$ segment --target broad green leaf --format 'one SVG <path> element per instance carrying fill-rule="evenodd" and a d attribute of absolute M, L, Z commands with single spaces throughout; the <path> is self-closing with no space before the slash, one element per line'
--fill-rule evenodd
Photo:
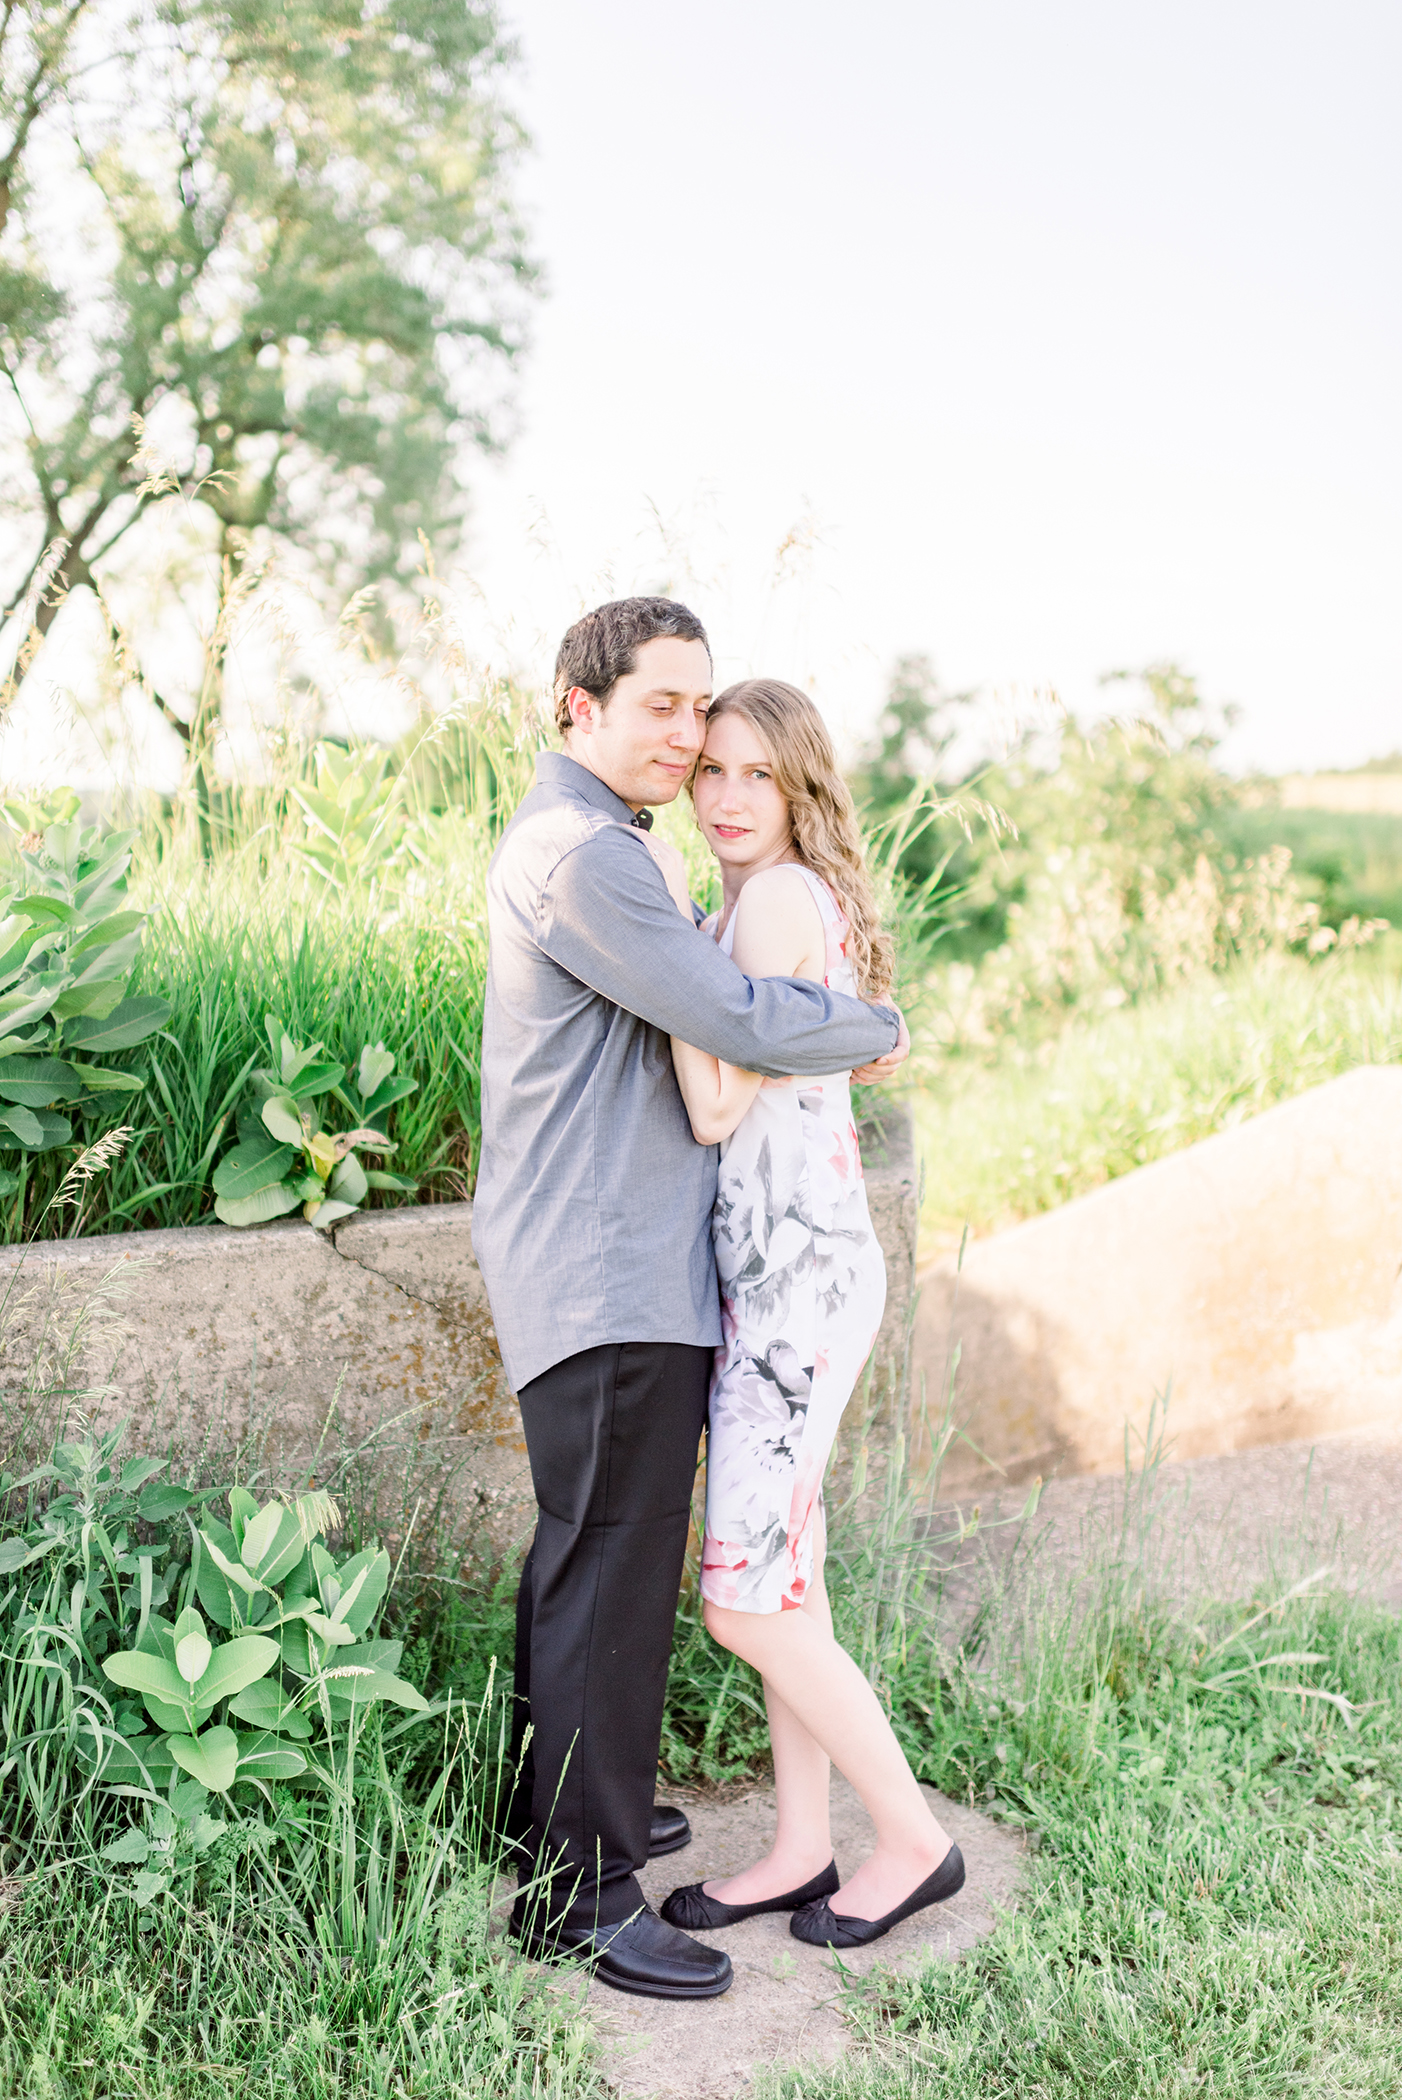
<path fill-rule="evenodd" d="M 142 936 L 138 932 L 128 934 L 89 952 L 88 956 L 76 958 L 76 951 L 69 951 L 70 966 L 77 969 L 78 985 L 105 983 L 115 978 L 124 979 L 128 976 L 140 950 Z"/>
<path fill-rule="evenodd" d="M 53 1001 L 68 984 L 70 976 L 64 969 L 26 977 L 23 983 L 0 995 L 0 1020 L 6 1033 L 13 1033 L 40 1020 L 49 1013 Z"/>
<path fill-rule="evenodd" d="M 355 1203 L 337 1200 L 330 1200 L 317 1203 L 310 1203 L 305 1206 L 305 1214 L 310 1222 L 319 1230 L 328 1230 L 337 1222 L 356 1211 L 358 1207 Z"/>
<path fill-rule="evenodd" d="M 98 1094 L 141 1092 L 146 1082 L 138 1076 L 97 1066 L 74 1062 L 71 1069 L 81 1078 L 85 1092 Z"/>
<path fill-rule="evenodd" d="M 18 1103 L 31 1109 L 46 1107 L 57 1101 L 78 1099 L 83 1091 L 82 1083 L 74 1074 L 71 1066 L 59 1058 L 12 1056 L 0 1059 L 0 1100 Z"/>
<path fill-rule="evenodd" d="M 325 1643 L 334 1647 L 352 1644 L 356 1634 L 351 1628 L 320 1613 L 308 1612 L 305 1616 L 305 1624 Z"/>
<path fill-rule="evenodd" d="M 306 1546 L 296 1511 L 282 1506 L 279 1512 L 280 1520 L 269 1550 L 260 1562 L 258 1570 L 261 1579 L 272 1588 L 281 1585 L 304 1557 Z"/>
<path fill-rule="evenodd" d="M 171 1010 L 167 1000 L 150 996 L 123 999 L 107 1018 L 82 1017 L 65 1025 L 63 1039 L 65 1049 L 82 1048 L 101 1053 L 132 1047 L 145 1040 L 166 1024 Z"/>
<path fill-rule="evenodd" d="M 197 1855 L 203 1854 L 223 1833 L 227 1827 L 224 1819 L 210 1816 L 207 1812 L 200 1812 L 193 1817 L 191 1827 L 192 1839 Z"/>
<path fill-rule="evenodd" d="M 39 894 L 33 894 L 28 896 L 12 898 L 7 908 L 12 914 L 35 923 L 66 927 L 74 921 L 76 914 L 72 906 L 55 897 Z"/>
<path fill-rule="evenodd" d="M 12 1573 L 36 1561 L 65 1543 L 64 1533 L 53 1532 L 33 1543 L 21 1536 L 0 1543 L 0 1573 Z"/>
<path fill-rule="evenodd" d="M 216 1193 L 237 1200 L 245 1199 L 279 1183 L 293 1164 L 294 1154 L 292 1145 L 276 1142 L 270 1137 L 242 1142 L 221 1160 L 212 1177 L 212 1185 Z"/>
<path fill-rule="evenodd" d="M 344 1563 L 337 1571 L 342 1594 L 332 1615 L 351 1630 L 357 1638 L 365 1632 L 378 1610 L 387 1590 L 391 1566 L 388 1552 L 367 1548 Z"/>
<path fill-rule="evenodd" d="M 214 1651 L 199 1614 L 191 1608 L 181 1613 L 176 1623 L 175 1664 L 182 1678 L 193 1694 L 193 1688 L 204 1675 L 211 1662 Z"/>
<path fill-rule="evenodd" d="M 41 1151 L 49 1151 L 68 1144 L 72 1137 L 72 1123 L 67 1117 L 47 1110 L 33 1112 L 40 1126 L 41 1135 L 38 1144 L 28 1144 L 27 1149 Z"/>
<path fill-rule="evenodd" d="M 106 1658 L 101 1665 L 104 1674 L 113 1682 L 124 1688 L 151 1695 L 182 1709 L 190 1702 L 192 1696 L 174 1663 L 143 1651 L 132 1650 L 119 1652 Z"/>
<path fill-rule="evenodd" d="M 166 1467 L 170 1460 L 152 1457 L 129 1459 L 122 1468 L 119 1478 L 119 1488 L 128 1493 L 135 1493 L 149 1480 Z"/>
<path fill-rule="evenodd" d="M 124 1740 L 108 1739 L 108 1753 L 102 1767 L 101 1778 L 103 1785 L 130 1785 L 161 1787 L 168 1781 L 173 1763 L 167 1747 L 167 1737 L 163 1734 L 159 1736 L 140 1735 Z M 185 1719 L 182 1714 L 175 1725 L 179 1733 L 185 1729 Z"/>
<path fill-rule="evenodd" d="M 150 1851 L 150 1843 L 145 1833 L 136 1829 L 131 1829 L 118 1839 L 105 1846 L 102 1850 L 101 1857 L 114 1863 L 139 1865 L 144 1863 Z"/>
<path fill-rule="evenodd" d="M 260 1564 L 269 1550 L 287 1512 L 280 1503 L 270 1502 L 264 1506 L 247 1522 L 240 1548 L 240 1556 L 246 1568 L 263 1580 Z"/>
<path fill-rule="evenodd" d="M 218 1646 L 208 1667 L 194 1688 L 193 1695 L 201 1705 L 211 1705 L 244 1689 L 247 1685 L 268 1674 L 277 1664 L 280 1654 L 278 1643 L 265 1636 L 253 1634 L 240 1636 Z"/>
<path fill-rule="evenodd" d="M 335 1658 L 335 1666 L 363 1665 L 395 1675 L 403 1654 L 403 1643 L 399 1641 L 375 1639 L 358 1643 L 351 1647 L 340 1649 Z"/>
<path fill-rule="evenodd" d="M 168 1875 L 150 1870 L 143 1870 L 134 1877 L 132 1888 L 134 1898 L 138 1908 L 145 1908 L 158 1896 L 164 1892 L 168 1885 Z"/>
<path fill-rule="evenodd" d="M 124 975 L 119 975 L 91 982 L 83 981 L 61 994 L 53 1003 L 52 1012 L 56 1020 L 65 1021 L 79 1016 L 106 1019 L 120 1002 L 124 988 Z"/>
<path fill-rule="evenodd" d="M 43 1127 L 38 1117 L 27 1107 L 14 1105 L 0 1113 L 0 1126 L 10 1130 L 23 1146 L 36 1150 L 42 1147 Z"/>
<path fill-rule="evenodd" d="M 178 1733 L 200 1724 L 201 1712 L 197 1707 L 179 1707 L 148 1692 L 143 1701 L 147 1715 L 157 1728 L 166 1733 Z M 209 1718 L 206 1712 L 202 1718 Z"/>
<path fill-rule="evenodd" d="M 297 1209 L 301 1201 L 298 1191 L 283 1181 L 263 1189 L 253 1196 L 243 1199 L 233 1199 L 222 1196 L 216 1198 L 215 1213 L 224 1223 L 237 1227 L 247 1227 L 267 1222 Z"/>
<path fill-rule="evenodd" d="M 278 1685 L 270 1679 L 266 1678 L 249 1686 L 230 1701 L 228 1712 L 260 1730 L 271 1731 L 299 1738 L 309 1737 L 312 1731 L 309 1722 L 285 1697 Z"/>
<path fill-rule="evenodd" d="M 310 1547 L 308 1547 L 285 1579 L 282 1590 L 284 1610 L 299 1601 L 313 1596 L 316 1586 Z"/>
<path fill-rule="evenodd" d="M 270 1012 L 265 1017 L 264 1029 L 269 1043 L 274 1068 L 280 1077 L 284 1055 L 295 1056 L 295 1047 L 288 1036 L 280 1017 Z"/>
<path fill-rule="evenodd" d="M 354 1704 L 362 1704 L 381 1699 L 416 1712 L 429 1712 L 429 1702 L 408 1682 L 378 1670 L 368 1669 L 363 1666 L 343 1666 L 338 1662 L 327 1668 L 326 1676 L 339 1698 L 347 1698 Z"/>
<path fill-rule="evenodd" d="M 368 1102 L 394 1071 L 395 1055 L 387 1050 L 382 1041 L 372 1046 L 368 1044 L 363 1047 L 358 1064 L 356 1087 L 362 1101 Z"/>
<path fill-rule="evenodd" d="M 353 1153 L 348 1153 L 333 1171 L 328 1186 L 328 1196 L 356 1206 L 363 1202 L 368 1191 L 368 1185 L 365 1169 Z"/>
<path fill-rule="evenodd" d="M 266 1587 L 244 1567 L 240 1561 L 227 1554 L 212 1536 L 208 1526 L 201 1526 L 201 1542 L 217 1567 L 229 1583 L 251 1597 Z"/>
<path fill-rule="evenodd" d="M 145 1490 L 138 1501 L 138 1514 L 143 1520 L 154 1524 L 163 1522 L 182 1513 L 195 1499 L 192 1492 L 173 1483 L 166 1482 Z"/>
<path fill-rule="evenodd" d="M 130 910 L 113 914 L 75 943 L 69 953 L 74 956 L 96 953 L 100 949 L 137 931 L 145 924 L 146 914 L 140 911 Z"/>
<path fill-rule="evenodd" d="M 142 1636 L 134 1643 L 135 1651 L 158 1656 L 174 1667 L 174 1627 L 155 1611 L 148 1617 Z"/>
<path fill-rule="evenodd" d="M 362 1099 L 362 1110 L 366 1121 L 379 1121 L 390 1106 L 417 1091 L 417 1082 L 405 1076 L 387 1079 L 371 1096 Z"/>
<path fill-rule="evenodd" d="M 303 1620 L 297 1619 L 283 1625 L 279 1633 L 279 1642 L 283 1663 L 294 1675 L 305 1680 L 312 1675 L 313 1667 L 306 1624 Z"/>
<path fill-rule="evenodd" d="M 293 1077 L 284 1081 L 295 1099 L 300 1102 L 311 1100 L 329 1091 L 343 1078 L 345 1069 L 342 1064 L 330 1062 L 310 1062 Z"/>
<path fill-rule="evenodd" d="M 168 1745 L 175 1761 L 193 1778 L 212 1791 L 227 1792 L 236 1779 L 238 1767 L 238 1740 L 233 1730 L 225 1726 L 207 1728 L 200 1736 L 172 1735 Z"/>
<path fill-rule="evenodd" d="M 372 1189 L 393 1190 L 409 1193 L 416 1193 L 419 1185 L 416 1178 L 396 1174 L 377 1169 L 366 1169 L 367 1186 Z"/>
<path fill-rule="evenodd" d="M 232 1591 L 223 1573 L 207 1552 L 201 1551 L 195 1586 L 201 1607 L 211 1622 L 227 1632 L 233 1628 L 235 1615 Z"/>
<path fill-rule="evenodd" d="M 232 1532 L 237 1548 L 241 1550 L 247 1524 L 258 1514 L 259 1506 L 251 1492 L 242 1486 L 237 1485 L 230 1489 L 228 1497 Z"/>
<path fill-rule="evenodd" d="M 269 1133 L 280 1144 L 289 1144 L 300 1149 L 305 1142 L 306 1133 L 291 1093 L 283 1093 L 272 1096 L 262 1104 L 260 1112 L 262 1122 Z"/>
<path fill-rule="evenodd" d="M 274 1734 L 260 1733 L 237 1735 L 237 1774 L 238 1778 L 287 1779 L 301 1776 L 307 1770 L 307 1760 L 302 1753 Z"/>

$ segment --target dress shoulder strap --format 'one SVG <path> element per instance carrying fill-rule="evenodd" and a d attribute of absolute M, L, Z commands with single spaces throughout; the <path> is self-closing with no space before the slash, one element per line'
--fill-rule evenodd
<path fill-rule="evenodd" d="M 798 862 L 798 870 L 814 895 L 825 924 L 846 926 L 848 922 L 840 903 L 830 885 L 813 870 Z"/>

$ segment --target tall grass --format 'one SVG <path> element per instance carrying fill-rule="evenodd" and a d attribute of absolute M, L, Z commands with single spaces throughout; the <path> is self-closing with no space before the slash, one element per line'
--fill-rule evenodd
<path fill-rule="evenodd" d="M 532 780 L 542 733 L 537 708 L 511 686 L 492 686 L 454 712 L 429 718 L 423 731 L 390 753 L 368 746 L 361 754 L 364 792 L 349 787 L 332 810 L 313 755 L 283 752 L 270 780 L 220 789 L 208 811 L 143 799 L 128 814 L 141 832 L 130 901 L 150 914 L 132 991 L 164 997 L 172 1013 L 158 1036 L 107 1061 L 144 1077 L 143 1094 L 119 1097 L 133 1135 L 111 1170 L 89 1184 L 83 1203 L 61 1211 L 50 1206 L 73 1149 L 35 1156 L 19 1196 L 0 1209 L 0 1241 L 192 1224 L 213 1213 L 212 1170 L 234 1138 L 234 1120 L 248 1072 L 266 1059 L 265 1015 L 276 1012 L 296 1039 L 323 1042 L 330 1057 L 352 1067 L 364 1043 L 385 1042 L 419 1090 L 389 1112 L 395 1171 L 420 1179 L 419 1201 L 459 1200 L 472 1192 L 480 1137 L 480 1046 L 487 960 L 485 873 L 498 838 Z M 942 922 L 894 866 L 911 814 L 872 833 L 871 859 L 901 951 L 901 996 L 914 1017 Z M 660 814 L 659 829 L 685 853 L 694 896 L 709 907 L 719 900 L 715 867 L 684 797 Z M 405 1200 L 376 1193 L 376 1204 Z"/>
<path fill-rule="evenodd" d="M 1402 938 L 1393 936 L 1373 947 L 1311 963 L 1295 956 L 1267 956 L 1106 1015 L 1072 1021 L 1052 1040 L 1027 1046 L 1008 1038 L 991 1058 L 951 1058 L 916 1097 L 917 1130 L 926 1170 L 921 1230 L 926 1253 L 956 1245 L 965 1225 L 980 1234 L 1041 1212 L 1361 1064 L 1402 1059 L 1402 982 L 1397 967 Z"/>

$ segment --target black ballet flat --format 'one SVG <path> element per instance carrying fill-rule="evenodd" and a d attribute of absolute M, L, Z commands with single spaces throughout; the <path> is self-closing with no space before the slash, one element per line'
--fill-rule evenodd
<path fill-rule="evenodd" d="M 792 1911 L 802 1906 L 814 1907 L 841 1885 L 834 1861 L 799 1889 L 777 1897 L 749 1904 L 729 1905 L 705 1894 L 702 1883 L 675 1889 L 661 1906 L 660 1915 L 668 1923 L 686 1932 L 709 1931 L 737 1924 L 756 1915 Z"/>
<path fill-rule="evenodd" d="M 953 1897 L 965 1884 L 965 1865 L 957 1843 L 953 1845 L 933 1873 L 917 1887 L 905 1901 L 875 1921 L 833 1913 L 825 1899 L 815 1900 L 796 1910 L 790 1922 L 791 1935 L 812 1945 L 848 1948 L 871 1943 L 888 1933 L 895 1925 L 924 1908 Z"/>

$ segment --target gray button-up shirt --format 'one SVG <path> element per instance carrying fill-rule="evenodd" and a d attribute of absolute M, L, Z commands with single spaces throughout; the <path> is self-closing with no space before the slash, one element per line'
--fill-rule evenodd
<path fill-rule="evenodd" d="M 495 850 L 488 876 L 489 961 L 482 1056 L 482 1142 L 472 1232 L 508 1376 L 516 1390 L 571 1354 L 609 1342 L 662 1341 L 714 1346 L 721 1336 L 710 1229 L 719 1152 L 695 1142 L 674 1074 L 668 1037 L 675 1035 L 732 1064 L 771 1075 L 819 1076 L 869 1063 L 895 1047 L 898 1016 L 801 979 L 749 979 L 679 912 L 628 806 L 586 768 L 561 753 L 540 753 L 536 779 Z"/>

